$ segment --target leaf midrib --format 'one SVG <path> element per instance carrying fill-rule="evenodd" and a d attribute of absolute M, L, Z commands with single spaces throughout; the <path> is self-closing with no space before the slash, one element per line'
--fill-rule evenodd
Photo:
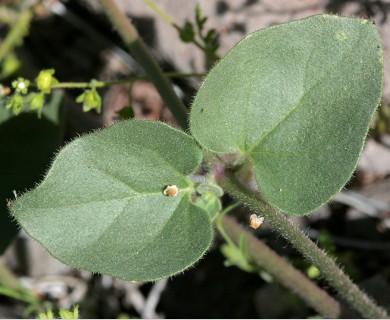
<path fill-rule="evenodd" d="M 165 158 L 161 153 L 156 150 L 150 148 L 146 146 L 142 146 L 130 142 L 129 144 L 132 148 L 136 149 L 141 150 L 141 151 L 146 150 L 154 155 L 158 156 L 157 157 L 160 161 L 174 172 L 180 175 L 185 179 L 187 173 L 183 172 L 182 172 L 171 163 L 167 160 Z M 88 161 L 89 161 L 94 164 L 94 167 L 98 170 L 117 181 L 123 184 L 129 188 L 131 190 L 137 193 L 145 193 L 142 191 L 137 190 L 132 186 L 131 186 L 126 182 L 121 180 L 118 176 L 114 175 L 113 174 L 113 173 L 106 170 L 96 162 L 93 158 L 88 156 Z M 84 145 L 81 145 L 81 148 L 84 149 Z M 162 189 L 165 186 L 161 186 Z M 89 151 L 89 149 L 86 150 Z"/>
<path fill-rule="evenodd" d="M 361 39 L 362 33 L 361 28 L 359 34 L 359 35 L 351 46 L 349 50 L 345 50 L 341 55 L 340 60 L 331 68 L 326 71 L 323 76 L 316 81 L 310 88 L 306 90 L 288 112 L 278 121 L 267 131 L 256 140 L 253 145 L 250 149 L 245 152 L 248 154 L 252 154 L 252 151 L 260 145 L 262 141 L 263 141 L 271 134 L 298 109 L 306 95 L 310 92 L 325 80 L 333 71 L 337 69 L 337 66 L 341 64 L 347 52 L 350 52 L 354 50 Z"/>
<path fill-rule="evenodd" d="M 131 200 L 131 199 L 140 195 L 141 194 L 137 194 L 127 197 L 116 198 L 100 200 L 96 200 L 87 202 L 79 203 L 75 204 L 58 206 L 54 207 L 34 207 L 30 209 L 36 210 L 47 211 L 59 209 L 74 208 L 76 208 L 88 205 L 95 204 L 110 202 L 127 200 Z M 143 194 L 146 196 L 157 194 L 158 193 L 154 193 L 152 194 Z"/>
<path fill-rule="evenodd" d="M 172 212 L 170 213 L 169 218 L 166 219 L 165 222 L 161 223 L 161 226 L 158 231 L 155 232 L 153 236 L 151 236 L 145 244 L 138 250 L 137 250 L 136 254 L 139 256 L 141 252 L 147 249 L 151 244 L 155 242 L 155 241 L 163 232 L 172 218 L 177 214 L 179 214 L 177 209 L 181 204 L 184 198 L 184 194 L 176 206 L 177 207 L 174 207 Z M 111 225 L 115 222 L 119 215 L 113 219 L 113 220 L 107 228 L 105 228 L 104 233 L 103 231 L 96 240 L 97 241 L 99 240 Z M 187 208 L 186 208 L 188 211 L 189 202 L 187 202 Z M 122 209 L 122 213 L 123 211 L 125 209 Z"/>

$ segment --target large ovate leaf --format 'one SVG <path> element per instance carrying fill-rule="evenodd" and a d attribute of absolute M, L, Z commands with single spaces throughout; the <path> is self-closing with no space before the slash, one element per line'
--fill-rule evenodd
<path fill-rule="evenodd" d="M 194 101 L 190 117 L 191 130 L 196 139 L 207 149 L 220 153 L 239 153 L 253 162 L 256 180 L 261 193 L 270 204 L 290 214 L 306 214 L 314 210 L 334 196 L 347 182 L 356 166 L 371 119 L 381 97 L 383 82 L 383 55 L 378 34 L 372 22 L 362 19 L 325 15 L 319 15 L 269 28 L 252 33 L 234 47 L 210 72 L 203 83 Z"/>
<path fill-rule="evenodd" d="M 212 233 L 210 219 L 205 211 L 191 203 L 190 195 L 193 190 L 191 181 L 187 178 L 200 164 L 203 155 L 193 138 L 162 123 L 147 121 L 123 121 L 101 131 L 87 135 L 74 141 L 65 147 L 56 158 L 44 181 L 34 190 L 22 196 L 12 207 L 12 213 L 24 229 L 58 259 L 71 266 L 134 281 L 142 281 L 153 280 L 169 276 L 181 271 L 193 264 L 201 257 L 210 245 Z M 179 190 L 176 196 L 169 197 L 164 194 L 164 189 L 170 185 L 176 185 Z"/>

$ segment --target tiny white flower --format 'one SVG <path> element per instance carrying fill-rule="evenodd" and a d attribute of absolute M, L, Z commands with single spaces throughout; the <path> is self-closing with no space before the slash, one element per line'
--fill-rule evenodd
<path fill-rule="evenodd" d="M 18 88 L 18 89 L 22 90 L 26 88 L 26 86 L 24 82 L 19 82 L 17 86 Z"/>
<path fill-rule="evenodd" d="M 257 216 L 256 214 L 252 214 L 250 217 L 249 222 L 249 226 L 254 229 L 256 229 L 260 227 L 264 220 L 264 218 L 262 217 Z"/>

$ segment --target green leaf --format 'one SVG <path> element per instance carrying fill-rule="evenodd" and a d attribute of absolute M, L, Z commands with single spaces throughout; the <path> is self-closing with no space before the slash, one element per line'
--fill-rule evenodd
<path fill-rule="evenodd" d="M 41 180 L 55 152 L 62 142 L 62 116 L 61 107 L 63 95 L 59 90 L 52 95 L 43 110 L 41 119 L 37 118 L 36 112 L 23 112 L 17 116 L 12 116 L 12 112 L 4 107 L 0 101 L 0 180 L 0 255 L 2 254 L 17 233 L 18 229 L 17 225 L 10 216 L 7 207 L 7 200 L 13 201 L 15 198 L 13 190 L 20 192 L 33 187 Z"/>
<path fill-rule="evenodd" d="M 30 102 L 30 110 L 37 110 L 38 118 L 41 118 L 42 111 L 44 106 L 45 99 L 43 91 L 38 93 L 33 93 Z"/>
<path fill-rule="evenodd" d="M 217 197 L 222 197 L 223 195 L 223 189 L 218 185 L 212 182 L 204 182 L 206 183 L 202 183 L 197 186 L 196 191 L 200 194 L 211 193 L 215 195 Z"/>
<path fill-rule="evenodd" d="M 200 144 L 212 151 L 220 153 L 238 153 L 246 157 L 254 164 L 255 177 L 261 193 L 270 204 L 290 214 L 300 215 L 310 213 L 338 193 L 348 180 L 356 166 L 371 119 L 380 100 L 383 83 L 383 56 L 379 36 L 373 23 L 367 20 L 327 15 L 317 15 L 255 32 L 249 35 L 231 50 L 211 71 L 202 85 L 195 99 L 190 116 L 191 131 Z"/>
<path fill-rule="evenodd" d="M 201 36 L 204 26 L 204 25 L 208 19 L 207 17 L 202 17 L 202 9 L 200 5 L 198 4 L 197 3 L 195 10 L 195 19 L 198 30 L 199 35 Z"/>
<path fill-rule="evenodd" d="M 12 207 L 12 213 L 24 229 L 58 259 L 71 266 L 134 281 L 150 281 L 170 276 L 183 270 L 195 263 L 206 251 L 211 242 L 212 230 L 208 215 L 205 211 L 191 203 L 190 196 L 193 191 L 193 184 L 187 177 L 198 167 L 202 159 L 202 153 L 193 138 L 184 133 L 159 122 L 143 121 L 123 121 L 101 131 L 87 135 L 72 142 L 59 153 L 42 184 L 32 191 L 19 198 Z M 164 189 L 169 185 L 175 185 L 178 189 L 177 195 L 170 197 L 164 195 Z"/>
<path fill-rule="evenodd" d="M 213 221 L 218 214 L 222 209 L 222 205 L 220 199 L 214 193 L 210 192 L 206 192 L 200 196 L 194 203 L 196 205 L 206 211 L 209 215 L 210 220 Z"/>
<path fill-rule="evenodd" d="M 54 315 L 52 310 L 50 309 L 45 313 L 39 313 L 38 316 L 39 319 L 54 319 Z"/>
<path fill-rule="evenodd" d="M 190 42 L 194 40 L 195 34 L 194 28 L 192 23 L 188 21 L 186 21 L 183 27 L 179 29 L 179 35 L 182 41 L 188 43 L 186 42 Z"/>
<path fill-rule="evenodd" d="M 242 252 L 239 248 L 228 243 L 225 243 L 220 246 L 220 250 L 222 254 L 226 259 L 224 262 L 225 267 L 235 266 L 241 269 L 246 272 L 253 272 L 256 270 L 255 269 L 250 262 L 246 254 Z"/>
<path fill-rule="evenodd" d="M 203 39 L 206 44 L 212 44 L 213 41 L 216 35 L 216 30 L 214 29 L 210 29 L 207 33 L 205 37 Z"/>
<path fill-rule="evenodd" d="M 75 307 L 74 305 L 72 312 L 71 316 L 73 316 L 70 318 L 74 319 L 78 319 L 79 317 L 79 307 L 77 304 Z"/>
<path fill-rule="evenodd" d="M 16 115 L 20 114 L 20 113 L 23 109 L 23 97 L 19 94 L 17 93 L 12 96 L 8 102 L 5 107 L 8 110 L 12 110 L 13 114 Z"/>
<path fill-rule="evenodd" d="M 13 74 L 20 68 L 21 64 L 20 60 L 13 54 L 9 54 L 4 60 L 0 67 L 0 79 L 4 79 L 12 75 Z"/>

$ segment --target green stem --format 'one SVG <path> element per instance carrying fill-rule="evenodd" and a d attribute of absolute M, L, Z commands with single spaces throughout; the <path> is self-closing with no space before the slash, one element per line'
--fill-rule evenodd
<path fill-rule="evenodd" d="M 182 28 L 175 23 L 173 19 L 169 17 L 166 13 L 159 8 L 150 0 L 144 0 L 144 3 L 147 5 L 158 15 L 165 21 L 169 24 L 173 26 L 178 32 L 180 34 L 182 30 Z M 207 48 L 200 43 L 200 42 L 195 39 L 192 39 L 191 42 L 202 51 L 207 55 L 209 55 L 208 51 L 207 53 Z M 210 58 L 217 60 L 218 58 L 214 53 Z M 202 38 L 202 34 L 201 36 L 200 31 L 200 29 L 198 33 L 201 38 Z"/>
<path fill-rule="evenodd" d="M 81 88 L 79 89 L 89 88 L 96 87 L 94 88 L 103 87 L 107 87 L 112 85 L 125 84 L 130 84 L 142 80 L 149 80 L 149 77 L 146 75 L 142 76 L 137 76 L 130 78 L 121 80 L 109 81 L 104 81 L 84 82 L 61 82 L 56 84 L 51 87 L 51 89 L 61 89 L 63 88 L 72 89 Z M 202 77 L 205 75 L 201 73 L 184 73 L 172 72 L 168 72 L 164 75 L 169 78 L 183 78 L 198 77 Z"/>
<path fill-rule="evenodd" d="M 20 283 L 16 276 L 12 274 L 9 270 L 4 264 L 3 262 L 0 262 L 0 285 L 16 291 L 24 289 L 23 288 Z"/>
<path fill-rule="evenodd" d="M 344 272 L 338 267 L 334 261 L 327 256 L 325 252 L 320 249 L 288 219 L 251 192 L 245 189 L 235 177 L 231 174 L 227 174 L 225 179 L 220 180 L 221 186 L 233 196 L 242 202 L 254 212 L 261 216 L 280 234 L 287 240 L 311 263 L 318 268 L 322 275 L 354 309 L 358 311 L 363 316 L 367 318 L 389 318 L 385 310 L 376 305 L 376 303 L 356 286 Z"/>
<path fill-rule="evenodd" d="M 0 295 L 4 295 L 24 302 L 35 305 L 39 305 L 39 300 L 34 296 L 32 294 L 28 289 L 22 286 L 18 278 L 0 261 Z"/>
<path fill-rule="evenodd" d="M 171 25 L 180 33 L 182 29 L 182 28 L 175 23 L 173 19 L 169 17 L 166 13 L 159 8 L 150 0 L 144 0 L 144 3 L 149 6 L 152 10 L 166 22 Z M 191 42 L 200 49 L 200 50 L 205 51 L 205 47 L 204 47 L 195 39 L 194 38 Z"/>
<path fill-rule="evenodd" d="M 18 12 L 14 9 L 9 7 L 10 6 L 0 6 L 0 23 L 4 25 L 5 24 L 9 24 L 14 23 L 18 16 Z"/>
<path fill-rule="evenodd" d="M 178 28 L 178 27 L 172 19 L 164 12 L 160 9 L 150 0 L 144 0 L 144 3 L 147 5 L 157 14 L 164 20 L 169 24 L 170 24 L 176 28 Z"/>
<path fill-rule="evenodd" d="M 13 50 L 13 48 L 20 44 L 25 36 L 28 32 L 29 25 L 33 15 L 30 9 L 27 9 L 19 14 L 18 18 L 13 25 L 11 29 L 2 43 L 0 47 L 0 62 L 6 57 L 9 52 Z"/>
<path fill-rule="evenodd" d="M 341 314 L 341 305 L 327 293 L 316 285 L 295 268 L 288 262 L 277 254 L 253 235 L 245 230 L 233 219 L 227 216 L 223 216 L 222 220 L 223 232 L 229 238 L 238 246 L 241 236 L 244 236 L 247 243 L 247 252 L 252 263 L 259 267 L 264 269 L 269 273 L 283 285 L 294 292 L 310 306 L 318 312 L 324 317 L 329 318 L 338 318 Z M 217 229 L 221 232 L 220 228 Z"/>
<path fill-rule="evenodd" d="M 230 177 L 221 183 L 224 188 L 258 213 L 264 216 L 278 232 L 288 240 L 310 261 L 319 269 L 324 277 L 339 291 L 340 295 L 365 317 L 372 318 L 387 318 L 386 312 L 380 308 L 365 294 L 359 290 L 343 272 L 339 269 L 335 263 L 308 238 L 303 234 L 286 218 L 278 213 L 260 199 L 255 197 L 246 191 L 242 190 L 236 180 Z M 176 95 L 168 79 L 164 74 L 133 26 L 126 17 L 115 5 L 112 0 L 100 0 L 101 3 L 113 25 L 117 30 L 135 58 L 142 66 L 155 85 L 160 94 L 178 122 L 183 128 L 187 128 L 187 111 L 182 102 Z"/>
<path fill-rule="evenodd" d="M 233 240 L 231 238 L 225 230 L 225 228 L 223 224 L 224 219 L 226 214 L 236 208 L 241 203 L 237 202 L 227 207 L 217 216 L 215 220 L 215 224 L 220 234 L 224 239 L 230 246 L 236 246 L 236 244 L 238 243 L 238 239 L 236 242 Z"/>
<path fill-rule="evenodd" d="M 187 110 L 182 101 L 178 97 L 173 89 L 172 85 L 166 76 L 165 76 L 157 62 L 154 58 L 134 27 L 126 16 L 117 7 L 112 0 L 99 0 L 112 24 L 117 30 L 121 37 L 133 56 L 141 65 L 150 79 L 152 81 L 167 107 L 169 108 L 180 126 L 184 129 L 188 129 L 187 118 Z"/>

